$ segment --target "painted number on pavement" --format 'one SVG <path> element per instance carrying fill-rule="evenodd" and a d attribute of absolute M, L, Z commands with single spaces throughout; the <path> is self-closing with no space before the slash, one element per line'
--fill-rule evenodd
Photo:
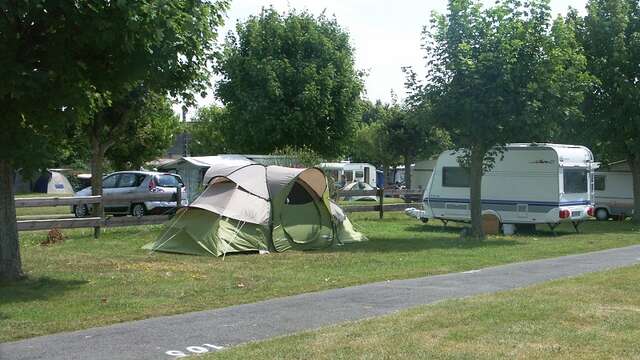
<path fill-rule="evenodd" d="M 181 358 L 189 356 L 195 354 L 201 354 L 209 352 L 213 350 L 215 351 L 223 349 L 225 347 L 209 344 L 204 344 L 201 346 L 190 346 L 186 347 L 186 351 L 175 350 L 171 350 L 164 352 L 168 355 L 173 356 L 176 358 Z"/>

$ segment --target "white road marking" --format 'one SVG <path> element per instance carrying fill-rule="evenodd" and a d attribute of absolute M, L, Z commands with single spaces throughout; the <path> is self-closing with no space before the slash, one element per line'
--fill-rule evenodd
<path fill-rule="evenodd" d="M 482 270 L 471 270 L 463 272 L 463 274 L 471 274 L 480 272 Z"/>
<path fill-rule="evenodd" d="M 187 352 L 178 350 L 170 350 L 165 352 L 166 355 L 172 356 L 176 358 L 182 358 L 190 356 L 192 354 L 202 354 L 207 353 L 211 351 L 215 351 L 224 349 L 225 347 L 206 343 L 199 346 L 190 346 L 186 347 Z"/>

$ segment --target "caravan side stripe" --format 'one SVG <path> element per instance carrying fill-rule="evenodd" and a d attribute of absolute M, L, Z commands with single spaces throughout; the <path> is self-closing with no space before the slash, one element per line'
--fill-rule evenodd
<path fill-rule="evenodd" d="M 481 200 L 482 205 L 483 204 L 510 205 L 525 204 L 533 206 L 548 206 L 557 207 L 564 206 L 587 205 L 591 205 L 591 201 L 577 201 L 555 202 L 546 202 L 518 200 L 500 200 L 485 199 Z M 424 198 L 423 201 L 435 202 L 458 203 L 470 203 L 470 199 L 452 198 L 432 198 Z"/>

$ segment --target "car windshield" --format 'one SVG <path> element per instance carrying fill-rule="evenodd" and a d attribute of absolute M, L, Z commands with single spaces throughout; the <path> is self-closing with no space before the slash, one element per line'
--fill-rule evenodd
<path fill-rule="evenodd" d="M 182 180 L 177 177 L 178 176 L 170 175 L 158 175 L 157 178 L 157 185 L 163 187 L 174 187 L 183 186 Z"/>

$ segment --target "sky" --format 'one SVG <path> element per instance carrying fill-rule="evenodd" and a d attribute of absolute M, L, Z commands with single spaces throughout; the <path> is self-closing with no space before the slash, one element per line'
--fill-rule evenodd
<path fill-rule="evenodd" d="M 427 69 L 423 58 L 424 52 L 421 48 L 421 34 L 423 26 L 427 25 L 432 11 L 445 12 L 447 0 L 265 0 L 232 0 L 230 8 L 227 13 L 225 25 L 221 30 L 219 40 L 222 41 L 227 33 L 233 30 L 237 21 L 244 21 L 248 16 L 259 13 L 261 8 L 272 6 L 281 13 L 290 9 L 307 10 L 316 15 L 324 11 L 328 15 L 335 15 L 338 22 L 350 35 L 352 45 L 355 50 L 356 67 L 368 74 L 365 80 L 365 97 L 373 101 L 379 100 L 390 102 L 392 90 L 401 99 L 405 96 L 403 66 L 410 66 L 420 75 L 424 75 Z M 583 13 L 586 0 L 550 0 L 553 14 L 565 14 L 570 5 Z M 213 103 L 216 99 L 211 95 L 198 100 L 198 107 Z M 492 4 L 493 0 L 482 0 L 487 4 Z M 177 104 L 176 111 L 181 107 Z M 190 115 L 195 111 L 191 108 Z"/>

